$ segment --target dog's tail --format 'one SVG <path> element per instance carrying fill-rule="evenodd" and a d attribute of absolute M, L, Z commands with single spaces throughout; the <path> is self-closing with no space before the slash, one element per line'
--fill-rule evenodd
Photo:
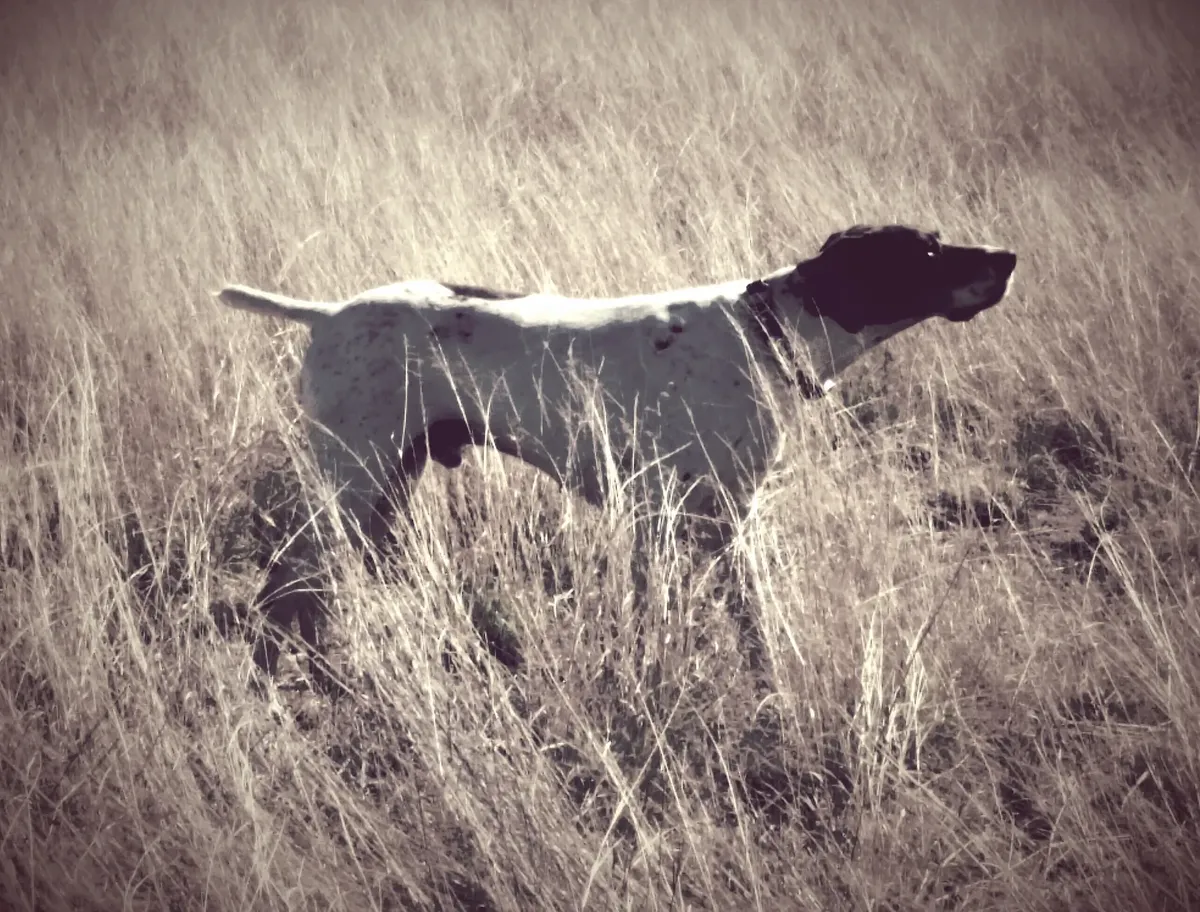
<path fill-rule="evenodd" d="M 310 327 L 323 318 L 331 316 L 342 308 L 343 304 L 307 301 L 291 298 L 286 296 L 235 285 L 226 287 L 217 295 L 223 303 L 234 308 L 270 316 L 280 317 L 303 323 Z"/>

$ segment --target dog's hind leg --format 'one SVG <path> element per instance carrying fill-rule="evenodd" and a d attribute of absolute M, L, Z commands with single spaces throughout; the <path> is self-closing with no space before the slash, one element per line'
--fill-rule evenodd
<path fill-rule="evenodd" d="M 321 517 L 313 517 L 270 561 L 267 578 L 256 599 L 265 625 L 254 641 L 254 663 L 271 677 L 277 675 L 281 636 L 296 622 L 308 657 L 314 686 L 327 691 L 333 682 L 324 658 L 328 647 L 327 631 L 332 590 L 330 570 L 323 565 L 323 539 L 329 531 L 329 523 Z M 430 455 L 424 435 L 406 448 L 395 468 L 382 479 L 377 479 L 367 466 L 356 462 L 343 444 L 320 431 L 311 440 L 319 465 L 341 488 L 338 495 L 339 508 L 351 545 L 361 554 L 371 575 L 378 575 L 375 554 L 386 555 L 394 550 L 396 540 L 391 528 L 396 512 L 406 512 L 407 500 Z M 442 448 L 435 454 L 448 460 L 451 435 L 445 434 L 436 441 Z"/>
<path fill-rule="evenodd" d="M 465 421 L 457 419 L 433 421 L 423 434 L 416 437 L 405 447 L 398 462 L 388 476 L 382 494 L 368 514 L 362 530 L 366 541 L 370 542 L 374 551 L 385 557 L 396 553 L 398 542 L 394 529 L 397 518 L 410 519 L 408 505 L 414 489 L 430 460 L 446 468 L 456 468 L 461 465 L 464 447 L 477 443 L 477 436 Z M 377 576 L 380 568 L 376 566 L 370 549 L 364 551 L 368 572 Z"/>
<path fill-rule="evenodd" d="M 277 673 L 280 650 L 280 635 L 291 627 L 293 620 L 297 620 L 303 640 L 311 650 L 320 651 L 322 644 L 322 620 L 326 613 L 325 600 L 330 589 L 325 570 L 321 565 L 320 552 L 313 529 L 306 528 L 296 533 L 280 552 L 271 559 L 266 580 L 256 600 L 263 617 L 264 627 L 256 636 L 253 654 L 255 664 L 273 678 Z"/>

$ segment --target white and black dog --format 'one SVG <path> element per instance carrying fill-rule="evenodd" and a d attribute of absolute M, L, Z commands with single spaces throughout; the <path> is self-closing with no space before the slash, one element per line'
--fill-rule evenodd
<path fill-rule="evenodd" d="M 712 516 L 723 502 L 745 507 L 762 478 L 778 444 L 776 391 L 797 386 L 810 397 L 829 390 L 835 377 L 869 349 L 933 316 L 963 323 L 1003 300 L 1017 255 L 999 248 L 942 244 L 937 233 L 892 225 L 852 228 L 829 236 L 817 256 L 757 279 L 608 299 L 574 299 L 546 294 L 523 295 L 421 280 L 375 288 L 343 303 L 308 302 L 233 285 L 218 295 L 229 306 L 306 323 L 313 335 L 302 366 L 301 395 L 317 464 L 337 487 L 339 506 L 348 528 L 382 541 L 395 502 L 403 505 L 429 459 L 454 468 L 467 445 L 490 445 L 546 472 L 597 505 L 638 472 L 651 512 L 668 489 L 682 500 L 682 512 Z M 314 645 L 323 589 L 313 569 L 313 542 L 300 540 L 275 560 L 259 598 L 269 620 L 285 627 L 297 616 L 305 639 Z M 273 670 L 278 648 L 268 636 L 255 653 L 260 666 Z"/>

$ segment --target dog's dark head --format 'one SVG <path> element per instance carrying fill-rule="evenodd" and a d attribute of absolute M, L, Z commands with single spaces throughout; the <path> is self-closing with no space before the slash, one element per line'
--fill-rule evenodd
<path fill-rule="evenodd" d="M 1016 264 L 1016 254 L 996 247 L 943 245 L 938 234 L 900 225 L 859 226 L 830 235 L 816 257 L 799 264 L 793 276 L 802 283 L 805 308 L 813 315 L 837 322 L 847 333 L 856 334 L 867 328 L 903 324 L 903 328 L 930 317 L 939 316 L 957 322 L 966 321 L 998 303 L 1004 296 Z"/>
<path fill-rule="evenodd" d="M 933 316 L 965 322 L 1003 299 L 1016 264 L 1016 254 L 995 247 L 943 245 L 937 233 L 899 225 L 871 227 L 859 225 L 829 236 L 817 256 L 746 286 L 757 330 L 776 342 L 783 340 L 791 355 L 802 363 L 798 367 L 815 371 L 817 388 L 827 389 L 834 378 L 868 350 Z M 806 352 L 797 351 L 786 337 L 783 324 L 791 324 Z"/>

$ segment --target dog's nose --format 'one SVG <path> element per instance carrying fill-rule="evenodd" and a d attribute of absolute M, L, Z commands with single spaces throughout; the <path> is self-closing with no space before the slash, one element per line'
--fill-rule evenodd
<path fill-rule="evenodd" d="M 1017 261 L 1017 255 L 1011 251 L 1003 250 L 991 252 L 992 267 L 998 275 L 1006 278 L 1010 276 L 1015 269 Z"/>

